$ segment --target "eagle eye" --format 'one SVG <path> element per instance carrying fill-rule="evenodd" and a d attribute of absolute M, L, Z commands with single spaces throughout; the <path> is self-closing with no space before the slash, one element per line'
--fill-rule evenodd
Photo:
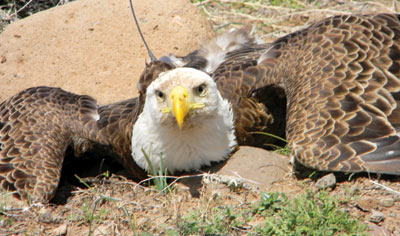
<path fill-rule="evenodd" d="M 158 100 L 162 102 L 163 101 L 165 100 L 165 95 L 162 91 L 158 90 L 155 91 L 155 92 Z"/>
<path fill-rule="evenodd" d="M 206 93 L 207 89 L 207 85 L 206 84 L 202 84 L 198 86 L 199 87 L 194 88 L 195 92 L 198 96 L 204 96 Z"/>

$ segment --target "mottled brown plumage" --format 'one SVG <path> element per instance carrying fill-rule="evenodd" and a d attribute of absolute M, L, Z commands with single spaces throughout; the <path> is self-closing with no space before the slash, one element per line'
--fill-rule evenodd
<path fill-rule="evenodd" d="M 240 144 L 259 144 L 264 142 L 259 136 L 254 140 L 247 131 L 260 130 L 271 131 L 279 134 L 279 119 L 283 113 L 279 103 L 269 104 L 268 108 L 277 124 L 267 124 L 271 119 L 259 119 L 265 117 L 255 109 L 261 100 L 268 101 L 269 94 L 261 93 L 255 100 L 252 95 L 256 91 L 261 91 L 269 86 L 271 92 L 281 98 L 284 91 L 287 100 L 286 137 L 293 156 L 305 166 L 321 170 L 352 172 L 363 171 L 394 174 L 400 174 L 400 146 L 398 132 L 400 125 L 400 110 L 398 106 L 400 99 L 400 24 L 399 15 L 390 14 L 366 15 L 345 15 L 332 17 L 281 38 L 270 44 L 253 45 L 229 52 L 219 66 L 210 73 L 219 86 L 222 96 L 230 100 L 235 111 L 237 136 Z M 205 69 L 207 64 L 203 59 L 202 63 L 187 63 L 199 65 L 199 69 Z"/>
<path fill-rule="evenodd" d="M 72 141 L 83 150 L 88 145 L 83 139 L 98 131 L 95 122 L 97 114 L 97 102 L 88 96 L 80 96 L 71 94 L 60 89 L 44 87 L 37 87 L 23 91 L 0 104 L 0 183 L 3 189 L 14 191 L 17 197 L 34 201 L 51 199 L 58 185 L 64 155 L 67 147 Z M 70 134 L 80 134 L 76 136 Z"/>
<path fill-rule="evenodd" d="M 164 61 L 155 61 L 147 65 L 139 83 L 140 97 L 113 104 L 98 107 L 95 100 L 87 96 L 79 96 L 54 88 L 41 87 L 25 90 L 0 104 L 0 184 L 20 198 L 46 202 L 52 198 L 57 187 L 65 150 L 72 143 L 77 152 L 83 152 L 94 142 L 109 146 L 121 157 L 119 161 L 135 175 L 142 179 L 145 174 L 134 162 L 131 156 L 131 146 L 132 127 L 143 108 L 146 88 L 162 72 L 176 67 L 187 66 L 206 71 L 214 78 L 222 96 L 230 101 L 234 112 L 236 135 L 239 144 L 266 146 L 273 142 L 270 137 L 252 133 L 259 130 L 283 136 L 285 132 L 293 156 L 305 166 L 321 170 L 352 172 L 364 171 L 381 173 L 400 174 L 400 148 L 398 132 L 400 125 L 400 110 L 398 106 L 400 99 L 400 21 L 398 15 L 380 14 L 367 16 L 353 15 L 335 16 L 279 39 L 269 44 L 258 44 L 249 36 L 231 43 L 229 47 L 216 49 L 212 43 L 182 58 L 171 57 Z M 214 57 L 215 50 L 223 52 Z"/>
<path fill-rule="evenodd" d="M 321 170 L 353 172 L 363 171 L 396 174 L 400 174 L 400 146 L 398 132 L 400 115 L 398 106 L 400 97 L 400 21 L 398 15 L 386 14 L 365 16 L 348 15 L 329 18 L 308 28 L 283 37 L 271 44 L 254 47 L 255 52 L 234 52 L 213 72 L 213 76 L 219 85 L 223 96 L 231 100 L 234 105 L 241 97 L 271 84 L 283 87 L 287 98 L 286 136 L 292 153 L 297 160 L 305 166 Z M 252 126 L 254 118 L 243 126 Z M 231 85 L 237 83 L 241 86 Z"/>

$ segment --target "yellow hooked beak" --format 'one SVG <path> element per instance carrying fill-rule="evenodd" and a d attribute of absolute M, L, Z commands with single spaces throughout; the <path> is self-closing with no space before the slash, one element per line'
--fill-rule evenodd
<path fill-rule="evenodd" d="M 188 112 L 189 109 L 188 94 L 187 90 L 183 87 L 181 86 L 177 86 L 172 89 L 170 93 L 170 98 L 172 102 L 172 110 L 175 118 L 180 129 L 181 128 L 182 128 L 183 121 Z"/>
<path fill-rule="evenodd" d="M 175 86 L 171 91 L 169 95 L 170 96 L 170 100 L 172 104 L 169 104 L 169 107 L 166 107 L 162 109 L 161 110 L 162 113 L 172 113 L 174 116 L 180 129 L 182 129 L 182 127 L 184 119 L 187 115 L 189 113 L 194 109 L 197 109 L 202 108 L 206 105 L 203 103 L 194 103 L 189 101 L 189 97 L 188 92 L 184 87 L 180 86 Z"/>

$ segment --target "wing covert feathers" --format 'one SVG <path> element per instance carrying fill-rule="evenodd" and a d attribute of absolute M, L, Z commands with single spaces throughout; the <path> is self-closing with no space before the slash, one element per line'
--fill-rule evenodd
<path fill-rule="evenodd" d="M 236 135 L 240 144 L 261 146 L 264 141 L 268 143 L 272 141 L 251 135 L 255 131 L 262 131 L 280 135 L 285 128 L 289 147 L 298 161 L 306 166 L 320 170 L 354 172 L 362 171 L 395 174 L 400 174 L 400 142 L 398 133 L 400 129 L 400 56 L 400 23 L 399 16 L 394 14 L 379 14 L 375 15 L 341 15 L 328 18 L 305 29 L 292 33 L 269 44 L 259 44 L 254 41 L 230 51 L 226 51 L 222 61 L 211 70 L 207 70 L 208 57 L 196 51 L 183 58 L 193 60 L 182 64 L 193 65 L 209 73 L 216 81 L 222 96 L 230 101 L 235 114 Z M 286 115 L 286 128 L 281 120 Z M 284 108 L 286 103 L 285 96 L 287 100 L 286 112 Z"/>
<path fill-rule="evenodd" d="M 89 138 L 95 132 L 95 123 L 99 116 L 97 112 L 97 104 L 95 100 L 88 96 L 75 95 L 56 88 L 37 87 L 25 90 L 0 104 L 0 183 L 3 189 L 11 190 L 15 196 L 21 199 L 42 202 L 47 202 L 52 198 L 58 185 L 62 164 L 67 146 L 72 143 L 72 139 Z M 74 135 L 79 133 L 79 137 Z"/>
<path fill-rule="evenodd" d="M 321 170 L 353 172 L 363 171 L 396 174 L 400 174 L 400 146 L 398 132 L 400 115 L 398 106 L 400 86 L 400 16 L 387 14 L 366 16 L 348 15 L 329 18 L 306 29 L 277 40 L 266 54 L 262 56 L 259 67 L 265 67 L 267 83 L 280 83 L 284 85 L 288 101 L 287 114 L 287 138 L 293 154 L 303 165 Z"/>
<path fill-rule="evenodd" d="M 112 150 L 117 154 L 118 161 L 135 177 L 139 179 L 143 179 L 147 176 L 146 172 L 135 163 L 131 155 L 131 147 L 132 129 L 139 113 L 136 111 L 142 109 L 141 105 L 139 105 L 139 98 L 134 98 L 107 105 L 101 106 L 98 110 L 100 117 L 99 121 L 97 122 L 99 130 L 95 139 L 97 140 L 106 139 Z"/>
<path fill-rule="evenodd" d="M 92 142 L 108 146 L 116 153 L 121 164 L 130 171 L 133 176 L 142 179 L 147 176 L 144 170 L 138 167 L 131 156 L 131 143 L 132 127 L 142 110 L 145 93 L 148 85 L 162 72 L 173 68 L 168 63 L 157 61 L 149 64 L 140 79 L 140 97 L 98 107 L 96 100 L 86 95 L 76 95 L 58 88 L 44 87 L 36 87 L 25 90 L 6 100 L 0 104 L 0 185 L 3 189 L 11 191 L 15 197 L 33 202 L 48 202 L 54 195 L 59 183 L 60 175 L 66 149 L 69 145 L 73 145 L 76 154 L 81 154 L 91 147 Z"/>

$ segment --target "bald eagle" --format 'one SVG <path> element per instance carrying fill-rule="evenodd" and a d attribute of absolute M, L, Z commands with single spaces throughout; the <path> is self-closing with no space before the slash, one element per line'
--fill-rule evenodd
<path fill-rule="evenodd" d="M 148 166 L 144 156 L 146 152 L 157 167 L 161 159 L 170 172 L 197 169 L 214 161 L 224 160 L 239 145 L 265 146 L 272 142 L 270 137 L 255 132 L 260 131 L 286 137 L 292 155 L 303 165 L 320 170 L 351 172 L 370 172 L 400 174 L 399 136 L 397 132 L 400 126 L 400 111 L 398 107 L 400 100 L 400 20 L 398 15 L 390 14 L 373 15 L 342 15 L 328 18 L 309 27 L 283 37 L 272 43 L 261 43 L 245 30 L 232 31 L 219 37 L 184 57 L 168 56 L 147 65 L 138 83 L 139 97 L 108 105 L 98 106 L 95 100 L 89 96 L 75 95 L 57 88 L 39 87 L 27 89 L 0 104 L 0 181 L 2 188 L 11 191 L 20 199 L 30 199 L 34 202 L 47 202 L 53 197 L 58 184 L 66 147 L 72 144 L 78 152 L 84 152 L 91 142 L 105 145 L 118 154 L 120 162 L 135 176 L 144 179 Z"/>

